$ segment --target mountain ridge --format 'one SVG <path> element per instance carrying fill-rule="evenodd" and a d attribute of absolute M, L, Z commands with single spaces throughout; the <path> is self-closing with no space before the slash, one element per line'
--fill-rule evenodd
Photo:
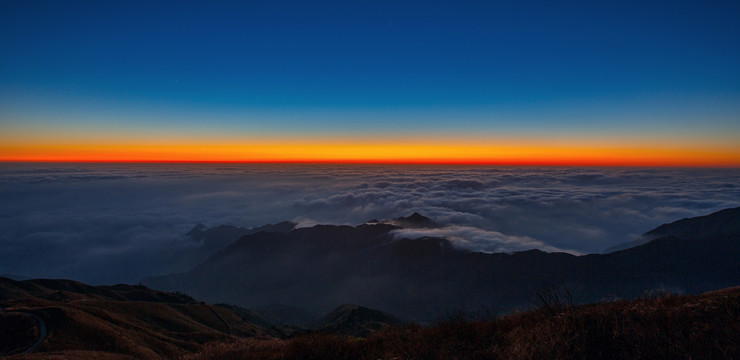
<path fill-rule="evenodd" d="M 643 234 L 636 240 L 615 245 L 605 249 L 603 253 L 609 253 L 634 247 L 646 244 L 658 238 L 670 235 L 685 238 L 696 238 L 740 234 L 740 207 L 720 210 L 706 215 L 688 218 L 684 218 L 670 223 L 663 224 Z"/>
<path fill-rule="evenodd" d="M 740 235 L 720 235 L 694 239 L 664 237 L 640 246 L 608 254 L 575 255 L 532 250 L 510 253 L 481 253 L 457 249 L 447 239 L 431 237 L 412 239 L 395 237 L 390 233 L 400 226 L 379 222 L 353 226 L 318 225 L 282 233 L 260 233 L 245 236 L 188 272 L 145 279 L 148 285 L 170 290 L 181 290 L 211 301 L 226 301 L 248 308 L 273 303 L 302 307 L 321 314 L 345 303 L 361 303 L 415 320 L 427 321 L 453 310 L 493 305 L 507 311 L 527 306 L 527 291 L 543 284 L 557 284 L 571 288 L 578 302 L 592 302 L 607 297 L 632 298 L 657 289 L 694 293 L 738 284 L 740 280 L 740 265 L 736 259 L 740 252 Z"/>

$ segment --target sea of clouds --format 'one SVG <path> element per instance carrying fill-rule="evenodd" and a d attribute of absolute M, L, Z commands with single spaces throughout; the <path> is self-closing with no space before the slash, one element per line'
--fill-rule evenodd
<path fill-rule="evenodd" d="M 407 216 L 416 211 L 446 226 L 433 229 L 411 229 L 396 231 L 396 237 L 442 236 L 451 240 L 455 246 L 475 251 L 510 252 L 536 248 L 548 251 L 567 251 L 575 254 L 600 252 L 608 247 L 635 239 L 660 224 L 740 205 L 740 169 L 690 169 L 428 166 L 157 164 L 36 164 L 0 163 L 0 274 L 14 274 L 32 277 L 62 277 L 93 283 L 135 282 L 145 276 L 187 270 L 176 258 L 181 249 L 198 245 L 184 235 L 199 222 L 209 226 L 228 224 L 251 227 L 290 219 L 305 227 L 320 223 L 357 225 L 369 220 Z"/>

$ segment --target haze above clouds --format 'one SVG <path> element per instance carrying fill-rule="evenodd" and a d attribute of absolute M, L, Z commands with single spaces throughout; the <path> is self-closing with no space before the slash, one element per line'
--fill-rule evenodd
<path fill-rule="evenodd" d="M 320 223 L 356 225 L 372 219 L 388 219 L 418 212 L 447 227 L 439 229 L 397 231 L 398 237 L 445 236 L 456 246 L 476 251 L 507 252 L 537 248 L 547 251 L 598 252 L 616 244 L 629 241 L 663 223 L 740 205 L 739 169 L 548 168 L 423 166 L 276 165 L 208 164 L 188 165 L 144 164 L 3 164 L 0 169 L 0 272 L 35 277 L 64 277 L 92 283 L 136 282 L 145 276 L 186 270 L 188 264 L 176 261 L 180 250 L 199 246 L 184 235 L 199 222 L 211 226 L 230 224 L 251 227 L 290 219 L 305 227 Z"/>

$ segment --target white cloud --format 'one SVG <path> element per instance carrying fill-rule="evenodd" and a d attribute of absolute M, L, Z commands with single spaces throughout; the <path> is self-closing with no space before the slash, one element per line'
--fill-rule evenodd
<path fill-rule="evenodd" d="M 502 252 L 510 253 L 514 252 L 534 249 L 538 249 L 549 252 L 565 252 L 577 255 L 581 255 L 578 251 L 560 249 L 546 244 L 541 241 L 535 239 L 527 236 L 516 236 L 506 235 L 496 231 L 490 231 L 468 226 L 448 226 L 440 228 L 432 228 L 404 229 L 394 230 L 393 234 L 396 239 L 406 238 L 413 239 L 424 237 L 435 237 L 448 239 L 455 247 L 472 251 L 489 253 Z"/>
<path fill-rule="evenodd" d="M 0 272 L 53 277 L 65 276 L 93 282 L 134 281 L 152 272 L 162 272 L 160 257 L 188 244 L 181 236 L 196 224 L 231 224 L 250 227 L 292 219 L 305 226 L 321 223 L 359 224 L 369 220 L 407 216 L 416 211 L 448 226 L 443 234 L 458 246 L 485 251 L 516 251 L 529 246 L 544 250 L 570 249 L 583 253 L 597 252 L 681 217 L 705 214 L 724 208 L 740 206 L 740 187 L 732 185 L 740 178 L 740 169 L 605 169 L 489 167 L 314 166 L 210 165 L 160 165 L 0 164 Z M 94 256 L 85 250 L 96 249 Z"/>

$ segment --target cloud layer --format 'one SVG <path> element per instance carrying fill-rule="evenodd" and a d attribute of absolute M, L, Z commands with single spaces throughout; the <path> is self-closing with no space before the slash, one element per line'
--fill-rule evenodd
<path fill-rule="evenodd" d="M 578 256 L 580 253 L 576 251 L 559 249 L 527 236 L 518 236 L 506 235 L 496 231 L 484 230 L 476 227 L 451 225 L 439 228 L 429 228 L 407 229 L 394 230 L 393 234 L 396 239 L 405 238 L 414 239 L 424 237 L 437 237 L 449 239 L 454 246 L 474 251 L 491 253 L 502 252 L 510 253 L 513 252 L 534 249 L 538 249 L 550 252 L 568 252 Z"/>
<path fill-rule="evenodd" d="M 182 235 L 199 222 L 212 227 L 223 223 L 250 227 L 292 219 L 305 227 L 315 223 L 358 224 L 371 219 L 387 219 L 419 212 L 448 227 L 440 229 L 400 231 L 397 236 L 447 236 L 456 246 L 476 251 L 514 251 L 537 248 L 547 251 L 598 252 L 612 245 L 631 240 L 662 223 L 740 205 L 739 169 L 643 169 L 402 166 L 274 165 L 177 165 L 1 164 L 0 175 L 0 272 L 39 277 L 67 277 L 95 283 L 134 282 L 144 276 L 182 270 L 188 265 L 177 261 L 178 251 L 195 245 Z"/>

